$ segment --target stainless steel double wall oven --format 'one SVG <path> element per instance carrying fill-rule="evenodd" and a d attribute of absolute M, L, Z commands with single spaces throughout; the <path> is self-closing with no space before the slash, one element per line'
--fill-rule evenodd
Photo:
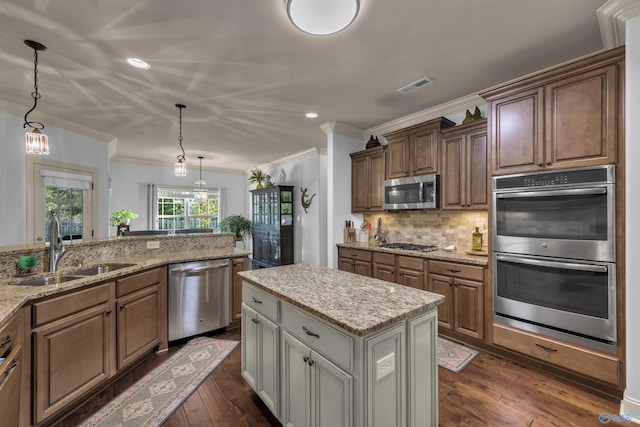
<path fill-rule="evenodd" d="M 615 221 L 615 165 L 557 171 L 493 177 L 493 218 L 492 253 L 495 321 L 612 353 L 616 352 L 617 333 L 616 326 Z"/>

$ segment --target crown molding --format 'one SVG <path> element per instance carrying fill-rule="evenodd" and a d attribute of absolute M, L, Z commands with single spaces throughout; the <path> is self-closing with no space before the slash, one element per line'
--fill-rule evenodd
<path fill-rule="evenodd" d="M 321 155 L 327 155 L 327 149 L 324 147 L 316 147 L 306 150 L 275 160 L 271 162 L 262 164 L 257 166 L 259 169 L 263 169 L 268 170 L 278 167 L 291 162 L 300 161 L 310 157 L 315 157 Z M 247 173 L 251 173 L 251 168 L 245 172 Z"/>
<path fill-rule="evenodd" d="M 625 22 L 637 16 L 640 16 L 640 0 L 609 0 L 597 10 L 597 15 L 600 27 L 601 35 L 603 42 L 604 48 L 608 50 L 625 44 Z"/>
<path fill-rule="evenodd" d="M 472 109 L 476 106 L 485 105 L 486 101 L 477 94 L 473 94 L 460 98 L 456 99 L 422 111 L 406 116 L 397 119 L 365 130 L 364 135 L 381 135 L 418 124 L 422 123 L 429 120 L 448 115 L 455 114 L 468 109 Z"/>
<path fill-rule="evenodd" d="M 142 159 L 137 158 L 133 158 L 118 156 L 116 156 L 109 159 L 110 162 L 127 163 L 129 164 L 140 165 L 154 166 L 173 169 L 173 164 L 164 163 Z M 237 169 L 214 168 L 210 167 L 203 166 L 201 170 L 212 172 L 226 173 L 233 174 L 244 174 L 244 172 Z M 194 163 L 193 168 L 197 167 Z"/>
<path fill-rule="evenodd" d="M 324 123 L 319 126 L 327 135 L 333 134 L 337 134 L 350 137 L 356 139 L 364 139 L 365 132 L 361 129 L 356 128 L 352 126 L 339 122 L 332 121 Z"/>

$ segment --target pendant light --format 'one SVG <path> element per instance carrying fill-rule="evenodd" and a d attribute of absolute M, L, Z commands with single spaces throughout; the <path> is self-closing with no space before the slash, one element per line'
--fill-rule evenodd
<path fill-rule="evenodd" d="M 185 152 L 182 145 L 183 138 L 182 135 L 182 109 L 187 107 L 182 104 L 174 104 L 179 110 L 179 144 L 181 151 L 182 149 L 182 154 L 177 156 L 177 161 L 175 164 L 175 176 L 186 176 L 186 165 Z"/>
<path fill-rule="evenodd" d="M 25 133 L 26 150 L 28 154 L 45 155 L 49 155 L 48 137 L 40 131 L 45 127 L 42 123 L 28 120 L 28 115 L 36 109 L 38 98 L 39 100 L 41 96 L 38 90 L 38 51 L 45 51 L 47 48 L 43 45 L 35 41 L 29 40 L 24 40 L 25 44 L 35 50 L 34 51 L 34 90 L 31 94 L 34 100 L 34 106 L 25 114 L 24 118 L 25 122 L 23 128 L 29 127 L 33 130 Z"/>
<path fill-rule="evenodd" d="M 348 27 L 355 19 L 358 13 L 360 4 L 360 0 L 285 0 L 287 12 L 290 20 L 297 28 L 306 33 L 313 35 L 328 35 L 336 33 Z"/>
<path fill-rule="evenodd" d="M 200 203 L 205 202 L 208 198 L 208 192 L 203 186 L 207 184 L 202 179 L 202 162 L 203 156 L 198 156 L 200 163 L 200 179 L 195 182 L 200 188 L 193 190 L 194 198 L 196 202 Z"/>

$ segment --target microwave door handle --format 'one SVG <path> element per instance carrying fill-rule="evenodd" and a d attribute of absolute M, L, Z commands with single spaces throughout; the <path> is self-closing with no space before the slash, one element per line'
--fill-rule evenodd
<path fill-rule="evenodd" d="M 424 202 L 424 183 L 420 182 L 422 183 L 419 183 L 419 202 L 422 203 Z"/>
<path fill-rule="evenodd" d="M 586 188 L 582 189 L 569 189 L 561 190 L 539 191 L 524 192 L 504 193 L 499 193 L 495 195 L 497 199 L 519 198 L 540 197 L 563 196 L 590 195 L 606 194 L 607 190 L 606 188 Z"/>
<path fill-rule="evenodd" d="M 501 255 L 497 255 L 497 260 L 502 261 L 530 265 L 547 267 L 564 269 L 602 273 L 606 273 L 609 269 L 605 266 L 597 265 L 591 265 L 572 263 L 559 262 L 542 260 L 524 258 Z"/>

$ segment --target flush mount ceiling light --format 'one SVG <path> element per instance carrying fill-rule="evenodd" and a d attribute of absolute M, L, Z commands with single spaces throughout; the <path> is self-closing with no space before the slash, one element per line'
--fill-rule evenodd
<path fill-rule="evenodd" d="M 314 112 L 309 112 L 305 114 L 306 117 L 311 119 L 319 117 L 318 116 L 318 114 Z"/>
<path fill-rule="evenodd" d="M 297 28 L 306 33 L 313 35 L 328 35 L 336 33 L 348 27 L 355 19 L 359 10 L 359 0 L 285 0 L 287 12 L 290 20 Z"/>
<path fill-rule="evenodd" d="M 200 163 L 200 179 L 194 183 L 200 187 L 193 190 L 194 198 L 196 202 L 200 203 L 205 202 L 208 198 L 208 192 L 203 186 L 207 184 L 202 179 L 202 162 L 203 156 L 198 156 Z"/>
<path fill-rule="evenodd" d="M 180 149 L 182 150 L 182 154 L 177 156 L 177 161 L 175 164 L 175 176 L 186 176 L 186 165 L 185 152 L 182 145 L 183 138 L 182 135 L 182 109 L 187 107 L 182 104 L 174 104 L 179 110 L 179 139 L 178 137 Z"/>
<path fill-rule="evenodd" d="M 29 127 L 33 130 L 25 133 L 26 150 L 28 154 L 49 155 L 48 137 L 40 131 L 45 127 L 42 123 L 28 120 L 28 115 L 36 109 L 37 103 L 41 96 L 38 91 L 38 51 L 45 51 L 46 47 L 38 42 L 30 40 L 24 40 L 25 44 L 35 50 L 34 51 L 34 92 L 30 93 L 34 101 L 33 107 L 25 114 L 24 118 L 25 122 L 23 128 Z"/>
<path fill-rule="evenodd" d="M 150 69 L 150 64 L 143 60 L 139 58 L 131 57 L 126 60 L 128 64 L 134 67 L 147 70 Z"/>

